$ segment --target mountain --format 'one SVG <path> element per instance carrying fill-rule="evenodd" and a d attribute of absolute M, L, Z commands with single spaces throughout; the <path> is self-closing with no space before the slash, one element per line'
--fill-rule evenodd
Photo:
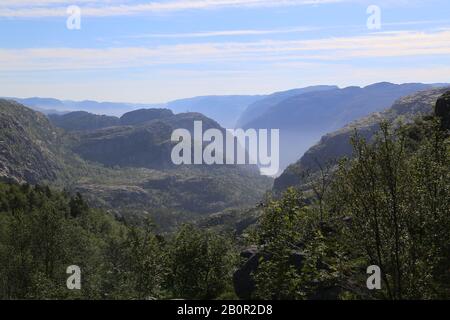
<path fill-rule="evenodd" d="M 4 179 L 19 182 L 25 182 L 36 183 L 40 181 L 51 181 L 55 180 L 58 174 L 63 168 L 60 149 L 59 145 L 60 143 L 58 132 L 44 115 L 24 107 L 13 101 L 0 99 L 0 176 Z"/>
<path fill-rule="evenodd" d="M 120 119 L 114 116 L 98 115 L 90 113 L 83 111 L 78 111 L 59 115 L 61 114 L 52 114 L 48 115 L 51 122 L 56 126 L 64 129 L 68 131 L 73 131 L 90 130 L 97 129 L 119 125 L 120 123 Z"/>
<path fill-rule="evenodd" d="M 380 111 L 390 106 L 397 99 L 415 92 L 432 88 L 432 85 L 420 84 L 404 84 L 400 85 L 383 82 L 364 87 L 349 87 L 341 89 L 333 89 L 309 92 L 293 96 L 267 108 L 267 110 L 256 118 L 245 124 L 244 128 L 265 129 L 280 129 L 280 166 L 282 170 L 301 157 L 306 150 L 319 140 L 322 135 L 335 130 L 355 120 L 365 116 L 373 112 Z"/>
<path fill-rule="evenodd" d="M 256 167 L 191 165 L 179 166 L 172 165 L 170 158 L 171 145 L 170 138 L 173 128 L 191 128 L 195 119 L 202 120 L 205 129 L 212 127 L 224 130 L 215 121 L 197 113 L 179 114 L 155 119 L 134 125 L 120 125 L 104 128 L 68 132 L 54 126 L 46 116 L 13 101 L 0 100 L 0 175 L 3 180 L 35 184 L 47 183 L 54 187 L 63 188 L 71 193 L 80 192 L 87 198 L 92 206 L 105 208 L 130 220 L 137 220 L 149 215 L 163 230 L 168 230 L 183 222 L 192 221 L 229 208 L 251 207 L 260 200 L 264 193 L 271 188 L 273 180 L 260 175 Z M 125 119 L 134 119 L 141 111 L 136 111 L 136 115 L 130 114 Z M 161 115 L 168 115 L 167 111 L 162 110 Z"/>
<path fill-rule="evenodd" d="M 267 110 L 281 102 L 291 97 L 311 92 L 325 91 L 326 90 L 338 89 L 338 86 L 329 86 L 324 85 L 320 86 L 313 86 L 274 93 L 269 95 L 264 98 L 257 101 L 248 106 L 244 111 L 239 118 L 237 122 L 236 127 L 249 127 L 246 125 L 261 115 L 268 111 Z"/>
<path fill-rule="evenodd" d="M 87 131 L 122 125 L 137 125 L 157 119 L 167 118 L 173 116 L 172 110 L 164 109 L 154 109 L 140 109 L 130 112 L 125 113 L 123 116 L 119 118 L 114 116 L 100 115 L 95 114 L 84 111 L 78 111 L 61 114 L 49 114 L 48 117 L 54 125 L 68 131 Z"/>
<path fill-rule="evenodd" d="M 274 182 L 274 191 L 280 192 L 291 186 L 298 186 L 305 182 L 301 178 L 305 172 L 313 173 L 318 170 L 318 164 L 323 166 L 328 163 L 334 163 L 339 159 L 345 156 L 350 157 L 352 153 L 352 147 L 350 141 L 351 136 L 357 131 L 359 136 L 364 138 L 369 141 L 379 129 L 380 122 L 387 121 L 395 126 L 401 123 L 408 123 L 418 116 L 431 114 L 439 97 L 449 90 L 449 86 L 444 88 L 432 89 L 418 92 L 408 96 L 399 99 L 389 108 L 381 112 L 377 112 L 351 123 L 336 131 L 327 134 L 322 137 L 319 143 L 310 148 L 297 162 L 289 166 Z"/>
<path fill-rule="evenodd" d="M 163 104 L 143 104 L 129 103 L 107 102 L 100 102 L 89 100 L 81 101 L 77 101 L 65 100 L 63 102 L 66 109 L 73 111 L 86 111 L 91 113 L 98 114 L 114 116 L 120 116 L 127 112 L 138 109 L 143 108 L 159 108 L 163 106 Z"/>
<path fill-rule="evenodd" d="M 204 130 L 212 128 L 223 130 L 216 122 L 198 113 L 186 113 L 174 115 L 170 110 L 164 109 L 135 110 L 120 118 L 122 125 L 103 129 L 78 133 L 76 141 L 71 149 L 85 159 L 108 166 L 115 166 L 158 169 L 173 167 L 171 159 L 171 151 L 173 144 L 170 139 L 173 131 L 180 128 L 185 128 L 192 132 L 194 121 L 202 121 Z"/>
<path fill-rule="evenodd" d="M 120 116 L 127 112 L 141 108 L 158 108 L 162 106 L 162 104 L 138 104 L 128 103 L 106 102 L 100 102 L 89 100 L 82 101 L 62 100 L 51 98 L 44 98 L 35 97 L 31 98 L 8 98 L 35 110 L 47 114 L 62 114 L 75 111 L 83 111 L 95 114 L 114 116 Z"/>
<path fill-rule="evenodd" d="M 234 128 L 239 117 L 244 110 L 250 105 L 264 98 L 264 96 L 244 96 L 203 96 L 173 101 L 168 103 L 166 107 L 177 113 L 192 112 L 202 113 L 206 116 L 215 120 L 224 128 Z"/>
<path fill-rule="evenodd" d="M 120 125 L 136 125 L 155 120 L 168 118 L 173 116 L 173 112 L 168 109 L 141 109 L 133 111 L 124 114 L 120 119 Z"/>
<path fill-rule="evenodd" d="M 50 98 L 10 98 L 28 107 L 45 114 L 62 114 L 75 111 L 83 111 L 91 113 L 119 117 L 128 112 L 140 109 L 159 109 L 164 108 L 169 109 L 176 113 L 197 112 L 215 120 L 222 126 L 226 128 L 234 128 L 237 120 L 243 111 L 251 104 L 265 97 L 262 95 L 249 96 L 245 95 L 232 95 L 228 96 L 202 96 L 172 101 L 167 103 L 155 104 L 120 103 L 114 102 L 100 102 L 89 100 L 81 101 L 61 100 Z"/>
<path fill-rule="evenodd" d="M 65 110 L 65 106 L 63 102 L 57 99 L 51 98 L 47 98 L 34 97 L 30 98 L 9 98 L 16 101 L 33 109 L 35 108 L 46 109 L 51 109 L 63 111 L 67 111 L 69 110 Z"/>

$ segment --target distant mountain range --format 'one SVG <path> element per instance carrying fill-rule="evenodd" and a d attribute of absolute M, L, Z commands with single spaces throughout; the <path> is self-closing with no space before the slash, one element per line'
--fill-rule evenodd
<path fill-rule="evenodd" d="M 10 98 L 28 107 L 47 115 L 54 114 L 62 114 L 77 111 L 85 111 L 93 114 L 119 117 L 128 112 L 139 109 L 160 108 L 166 108 L 171 110 L 175 113 L 197 112 L 215 120 L 224 128 L 234 128 L 239 117 L 246 108 L 251 104 L 265 97 L 260 95 L 254 96 L 237 95 L 235 96 L 205 96 L 176 100 L 171 102 L 158 104 L 145 104 L 125 103 L 86 101 L 79 101 L 61 100 L 50 98 Z"/>
<path fill-rule="evenodd" d="M 20 98 L 8 97 L 8 99 L 14 100 L 34 110 L 47 114 L 62 114 L 75 111 L 85 111 L 91 113 L 102 115 L 116 116 L 120 116 L 125 113 L 136 109 L 145 108 L 156 108 L 163 107 L 165 104 L 140 104 L 128 103 L 106 102 L 100 102 L 88 100 L 83 101 L 61 100 L 50 98 L 42 98 L 38 97 L 26 98 Z"/>
<path fill-rule="evenodd" d="M 333 90 L 340 89 L 336 86 L 328 86 L 325 85 L 321 86 L 312 86 L 304 88 L 295 89 L 273 93 L 249 105 L 241 115 L 236 123 L 236 127 L 248 127 L 247 125 L 265 113 L 271 108 L 289 98 L 300 95 L 305 93 L 325 91 L 326 90 Z"/>
<path fill-rule="evenodd" d="M 349 87 L 341 89 L 334 87 L 313 87 L 300 90 L 296 93 L 291 91 L 275 94 L 257 102 L 245 111 L 239 122 L 244 128 L 267 129 L 280 129 L 280 159 L 281 169 L 298 160 L 306 150 L 319 141 L 324 134 L 334 131 L 355 120 L 368 115 L 373 112 L 381 111 L 391 106 L 393 102 L 401 97 L 423 90 L 434 88 L 435 85 L 413 83 L 399 85 L 385 82 L 363 87 Z"/>
<path fill-rule="evenodd" d="M 249 106 L 265 97 L 264 95 L 248 96 L 204 96 L 178 100 L 169 103 L 165 106 L 176 113 L 189 112 L 196 112 L 201 113 L 208 117 L 217 121 L 222 126 L 225 128 L 234 128 L 240 116 Z"/>
<path fill-rule="evenodd" d="M 423 90 L 444 86 L 446 84 L 428 84 L 412 83 L 399 85 L 386 82 L 382 82 L 364 87 L 354 87 L 341 88 L 325 85 L 302 88 L 279 92 L 269 95 L 255 95 L 203 96 L 178 100 L 162 104 L 141 104 L 86 101 L 77 102 L 73 101 L 42 98 L 13 99 L 23 104 L 48 115 L 54 124 L 69 131 L 91 130 L 134 123 L 119 117 L 131 111 L 141 110 L 139 114 L 132 114 L 137 118 L 146 117 L 145 109 L 168 109 L 164 112 L 183 113 L 199 113 L 214 120 L 223 128 L 280 129 L 280 173 L 289 165 L 295 162 L 325 134 L 336 130 L 357 119 L 388 108 L 396 100 L 404 96 Z"/>
<path fill-rule="evenodd" d="M 302 173 L 317 171 L 317 163 L 325 163 L 351 154 L 349 139 L 355 128 L 369 140 L 378 128 L 379 121 L 386 120 L 394 124 L 400 121 L 409 121 L 418 115 L 430 113 L 438 97 L 447 90 L 443 85 L 378 83 L 364 88 L 356 87 L 317 86 L 280 92 L 267 96 L 214 96 L 185 99 L 158 106 L 111 103 L 99 103 L 91 101 L 73 102 L 39 98 L 19 99 L 34 109 L 47 112 L 47 117 L 16 102 L 0 99 L 0 179 L 18 182 L 45 183 L 83 194 L 96 206 L 108 208 L 114 213 L 134 217 L 149 214 L 163 227 L 170 228 L 181 222 L 208 218 L 212 213 L 217 217 L 235 219 L 254 219 L 252 212 L 248 217 L 232 212 L 241 212 L 240 208 L 254 206 L 272 186 L 273 179 L 261 176 L 255 166 L 173 166 L 170 157 L 172 143 L 169 138 L 174 129 L 185 128 L 192 131 L 193 121 L 202 120 L 204 129 L 215 128 L 223 132 L 225 128 L 216 120 L 196 111 L 212 115 L 229 124 L 236 120 L 239 127 L 261 129 L 281 129 L 281 168 L 291 165 L 275 180 L 274 191 L 279 192 L 290 186 L 302 185 Z M 99 114 L 82 110 L 69 112 L 74 109 L 99 110 Z"/>
<path fill-rule="evenodd" d="M 386 121 L 395 127 L 402 123 L 409 123 L 419 116 L 428 115 L 432 114 L 436 102 L 442 95 L 450 90 L 450 85 L 446 87 L 421 91 L 399 99 L 389 108 L 381 112 L 373 113 L 349 124 L 333 132 L 327 134 L 322 137 L 319 143 L 310 148 L 297 162 L 289 166 L 274 182 L 274 190 L 279 193 L 291 186 L 300 186 L 307 182 L 302 179 L 305 173 L 313 174 L 319 170 L 319 165 L 323 167 L 328 164 L 334 164 L 343 157 L 351 157 L 352 153 L 352 147 L 350 141 L 352 135 L 357 132 L 359 136 L 369 141 L 373 138 L 375 134 L 379 129 L 379 125 L 382 121 Z"/>

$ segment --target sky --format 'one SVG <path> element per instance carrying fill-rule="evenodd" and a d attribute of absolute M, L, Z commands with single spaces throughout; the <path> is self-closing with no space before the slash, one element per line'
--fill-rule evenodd
<path fill-rule="evenodd" d="M 438 83 L 450 81 L 450 1 L 445 0 L 167 0 L 0 0 L 0 96 L 17 97 L 52 97 L 61 99 L 151 103 L 165 102 L 176 99 L 201 95 L 262 94 L 319 84 L 346 86 L 355 85 L 362 86 L 381 81 Z"/>

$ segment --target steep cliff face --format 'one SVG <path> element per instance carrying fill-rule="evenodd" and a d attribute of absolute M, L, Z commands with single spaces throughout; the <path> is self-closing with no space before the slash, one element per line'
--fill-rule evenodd
<path fill-rule="evenodd" d="M 4 179 L 20 182 L 25 182 L 36 183 L 40 181 L 50 181 L 55 180 L 62 167 L 59 136 L 56 128 L 52 126 L 48 119 L 43 115 L 30 109 L 26 108 L 15 102 L 7 100 L 0 100 L 0 176 Z"/>
<path fill-rule="evenodd" d="M 274 190 L 278 192 L 282 191 L 291 186 L 302 185 L 302 175 L 307 171 L 313 173 L 318 170 L 318 164 L 323 165 L 327 163 L 334 163 L 339 159 L 346 156 L 351 156 L 352 152 L 352 147 L 350 141 L 351 137 L 356 131 L 360 137 L 370 140 L 378 130 L 380 122 L 386 121 L 395 125 L 412 121 L 416 116 L 432 114 L 438 99 L 450 88 L 442 88 L 429 90 L 419 92 L 397 100 L 391 107 L 381 112 L 374 113 L 350 124 L 334 132 L 327 134 L 321 138 L 320 142 L 308 150 L 301 158 L 298 162 L 289 166 L 280 177 L 275 180 L 274 185 Z M 446 110 L 446 94 L 440 101 L 438 109 Z"/>

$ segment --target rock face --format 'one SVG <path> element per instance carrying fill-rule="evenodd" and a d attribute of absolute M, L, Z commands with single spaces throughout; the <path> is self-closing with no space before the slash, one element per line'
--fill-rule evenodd
<path fill-rule="evenodd" d="M 56 127 L 55 129 L 46 117 L 41 114 L 12 101 L 0 99 L 0 177 L 6 180 L 18 182 L 28 182 L 33 184 L 42 181 L 51 181 L 55 180 L 62 167 L 62 163 L 60 160 L 59 140 Z"/>
<path fill-rule="evenodd" d="M 374 113 L 368 116 L 354 122 L 334 132 L 329 133 L 322 137 L 319 143 L 312 147 L 295 163 L 289 166 L 274 182 L 274 190 L 278 193 L 283 191 L 292 186 L 298 186 L 302 185 L 302 174 L 306 172 L 315 173 L 318 169 L 318 164 L 334 163 L 339 159 L 343 157 L 351 157 L 353 151 L 350 139 L 356 130 L 359 136 L 364 138 L 370 141 L 378 130 L 380 122 L 387 121 L 395 126 L 402 122 L 409 122 L 418 116 L 432 114 L 437 101 L 444 93 L 448 91 L 448 87 L 430 90 L 422 91 L 402 98 L 398 100 L 389 108 L 381 112 Z M 443 96 L 439 104 L 439 112 L 444 117 L 448 117 L 448 97 Z"/>
<path fill-rule="evenodd" d="M 442 127 L 447 130 L 450 129 L 450 91 L 448 91 L 438 99 L 436 104 L 435 111 L 436 116 L 440 118 L 441 120 Z"/>
<path fill-rule="evenodd" d="M 259 261 L 261 256 L 256 246 L 252 246 L 242 251 L 240 255 L 242 258 L 247 259 L 245 263 L 233 274 L 233 282 L 235 291 L 238 297 L 242 299 L 250 299 L 255 289 L 255 282 L 253 279 L 252 275 L 257 269 L 259 265 Z"/>

